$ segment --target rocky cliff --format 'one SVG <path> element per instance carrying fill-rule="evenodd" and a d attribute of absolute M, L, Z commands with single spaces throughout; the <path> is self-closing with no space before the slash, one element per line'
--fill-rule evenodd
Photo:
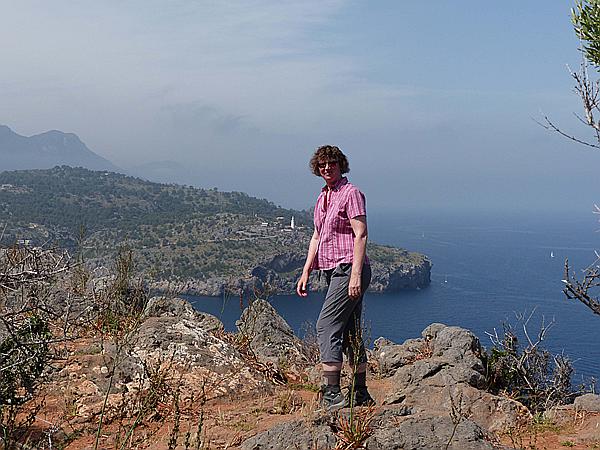
<path fill-rule="evenodd" d="M 154 288 L 162 291 L 173 290 L 182 294 L 193 295 L 213 296 L 218 297 L 228 293 L 236 296 L 240 293 L 249 294 L 260 292 L 283 294 L 295 294 L 296 284 L 301 274 L 305 259 L 305 254 L 290 252 L 277 254 L 261 264 L 254 267 L 243 277 L 236 278 L 220 276 L 214 276 L 204 280 L 190 279 L 183 281 L 159 281 L 152 284 Z M 411 254 L 414 258 L 383 262 L 376 260 L 371 260 L 372 270 L 372 278 L 368 292 L 383 293 L 389 293 L 407 289 L 419 289 L 427 287 L 431 280 L 431 262 L 425 255 Z M 323 291 L 327 288 L 324 279 L 319 279 L 318 271 L 311 273 L 310 286 L 311 291 Z"/>

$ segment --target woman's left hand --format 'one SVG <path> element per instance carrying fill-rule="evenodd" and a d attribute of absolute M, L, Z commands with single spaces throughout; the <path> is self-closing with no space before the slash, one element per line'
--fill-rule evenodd
<path fill-rule="evenodd" d="M 360 276 L 357 276 L 353 274 L 351 274 L 350 280 L 349 282 L 348 293 L 351 299 L 356 299 L 360 298 L 361 294 L 361 281 Z"/>

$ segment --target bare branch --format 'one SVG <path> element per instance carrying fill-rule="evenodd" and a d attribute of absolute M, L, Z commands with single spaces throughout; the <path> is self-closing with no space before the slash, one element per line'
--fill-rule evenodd
<path fill-rule="evenodd" d="M 578 138 L 573 135 L 568 134 L 564 132 L 560 129 L 552 122 L 550 120 L 546 115 L 544 118 L 546 125 L 542 123 L 535 120 L 534 121 L 544 128 L 551 131 L 556 132 L 561 135 L 571 140 L 580 144 L 594 148 L 599 148 L 600 150 L 600 145 L 584 141 Z"/>
<path fill-rule="evenodd" d="M 577 299 L 589 308 L 595 314 L 600 315 L 600 301 L 590 293 L 590 290 L 599 286 L 600 286 L 600 272 L 596 264 L 598 260 L 584 271 L 584 276 L 582 280 L 579 280 L 570 274 L 571 273 L 567 258 L 565 261 L 565 275 L 563 280 L 562 280 L 565 286 L 563 290 L 564 294 L 570 299 Z"/>

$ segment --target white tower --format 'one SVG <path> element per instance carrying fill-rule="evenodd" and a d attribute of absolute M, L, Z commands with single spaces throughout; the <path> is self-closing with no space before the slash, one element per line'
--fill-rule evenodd
<path fill-rule="evenodd" d="M 292 216 L 290 224 L 290 228 L 293 229 L 295 228 L 295 221 L 294 216 Z"/>

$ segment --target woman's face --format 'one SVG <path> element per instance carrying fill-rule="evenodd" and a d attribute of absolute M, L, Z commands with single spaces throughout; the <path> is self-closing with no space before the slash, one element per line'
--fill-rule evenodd
<path fill-rule="evenodd" d="M 319 171 L 321 176 L 325 181 L 328 185 L 332 186 L 336 183 L 341 179 L 341 173 L 338 162 L 335 160 L 321 160 L 318 164 Z"/>

